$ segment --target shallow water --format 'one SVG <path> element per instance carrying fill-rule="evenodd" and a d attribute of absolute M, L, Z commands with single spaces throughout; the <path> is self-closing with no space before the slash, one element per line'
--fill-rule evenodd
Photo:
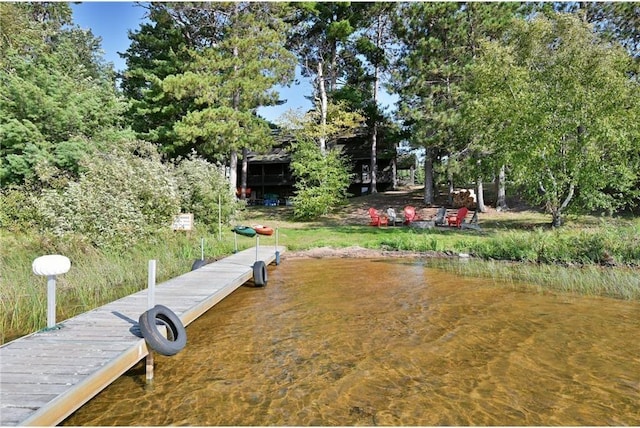
<path fill-rule="evenodd" d="M 410 260 L 315 259 L 307 260 L 286 260 L 278 267 L 269 267 L 269 284 L 263 288 L 241 287 L 187 328 L 188 344 L 184 351 L 173 357 L 156 356 L 155 381 L 146 386 L 143 364 L 138 365 L 66 420 L 65 425 L 520 425 L 640 425 L 640 303 L 614 300 L 516 291 L 482 279 L 464 278 L 426 267 L 423 262 Z"/>

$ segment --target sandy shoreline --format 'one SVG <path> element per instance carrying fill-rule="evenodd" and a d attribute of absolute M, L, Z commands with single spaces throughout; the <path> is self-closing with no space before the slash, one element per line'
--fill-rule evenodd
<path fill-rule="evenodd" d="M 282 255 L 282 259 L 298 259 L 321 258 L 416 258 L 435 258 L 450 257 L 454 254 L 432 251 L 425 252 L 403 251 L 387 250 L 369 249 L 357 246 L 342 248 L 323 247 L 297 251 L 285 251 Z"/>

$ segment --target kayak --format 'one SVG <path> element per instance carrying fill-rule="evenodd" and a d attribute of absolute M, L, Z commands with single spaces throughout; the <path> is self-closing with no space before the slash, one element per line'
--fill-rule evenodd
<path fill-rule="evenodd" d="M 255 236 L 257 232 L 253 228 L 246 226 L 236 226 L 231 230 L 235 233 L 244 236 L 251 237 Z"/>
<path fill-rule="evenodd" d="M 269 236 L 273 234 L 274 232 L 275 231 L 271 228 L 266 226 L 260 225 L 254 225 L 253 228 L 258 234 L 263 235 Z"/>

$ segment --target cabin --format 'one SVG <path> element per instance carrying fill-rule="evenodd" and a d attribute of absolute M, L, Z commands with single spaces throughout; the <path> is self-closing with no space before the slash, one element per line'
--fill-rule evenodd
<path fill-rule="evenodd" d="M 272 206 L 289 204 L 294 192 L 294 178 L 290 168 L 291 156 L 288 150 L 290 143 L 285 141 L 265 154 L 252 152 L 248 153 L 247 188 L 247 199 L 250 204 L 255 204 Z M 369 194 L 371 183 L 370 160 L 370 140 L 364 133 L 338 140 L 334 145 L 348 158 L 351 165 L 352 181 L 348 191 L 351 195 L 357 196 Z M 378 173 L 376 182 L 378 191 L 384 191 L 391 188 L 393 180 L 392 165 L 396 156 L 396 149 L 394 144 L 384 144 L 384 139 L 379 136 L 377 146 L 377 155 Z M 238 193 L 241 185 L 241 178 L 239 173 L 237 185 Z"/>

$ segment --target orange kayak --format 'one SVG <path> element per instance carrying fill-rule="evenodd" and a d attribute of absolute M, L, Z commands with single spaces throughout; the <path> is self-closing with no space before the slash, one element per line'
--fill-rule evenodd
<path fill-rule="evenodd" d="M 265 235 L 269 236 L 273 234 L 275 230 L 271 228 L 266 226 L 260 225 L 254 225 L 256 226 L 252 226 L 252 227 L 256 232 L 257 233 L 261 235 Z"/>

